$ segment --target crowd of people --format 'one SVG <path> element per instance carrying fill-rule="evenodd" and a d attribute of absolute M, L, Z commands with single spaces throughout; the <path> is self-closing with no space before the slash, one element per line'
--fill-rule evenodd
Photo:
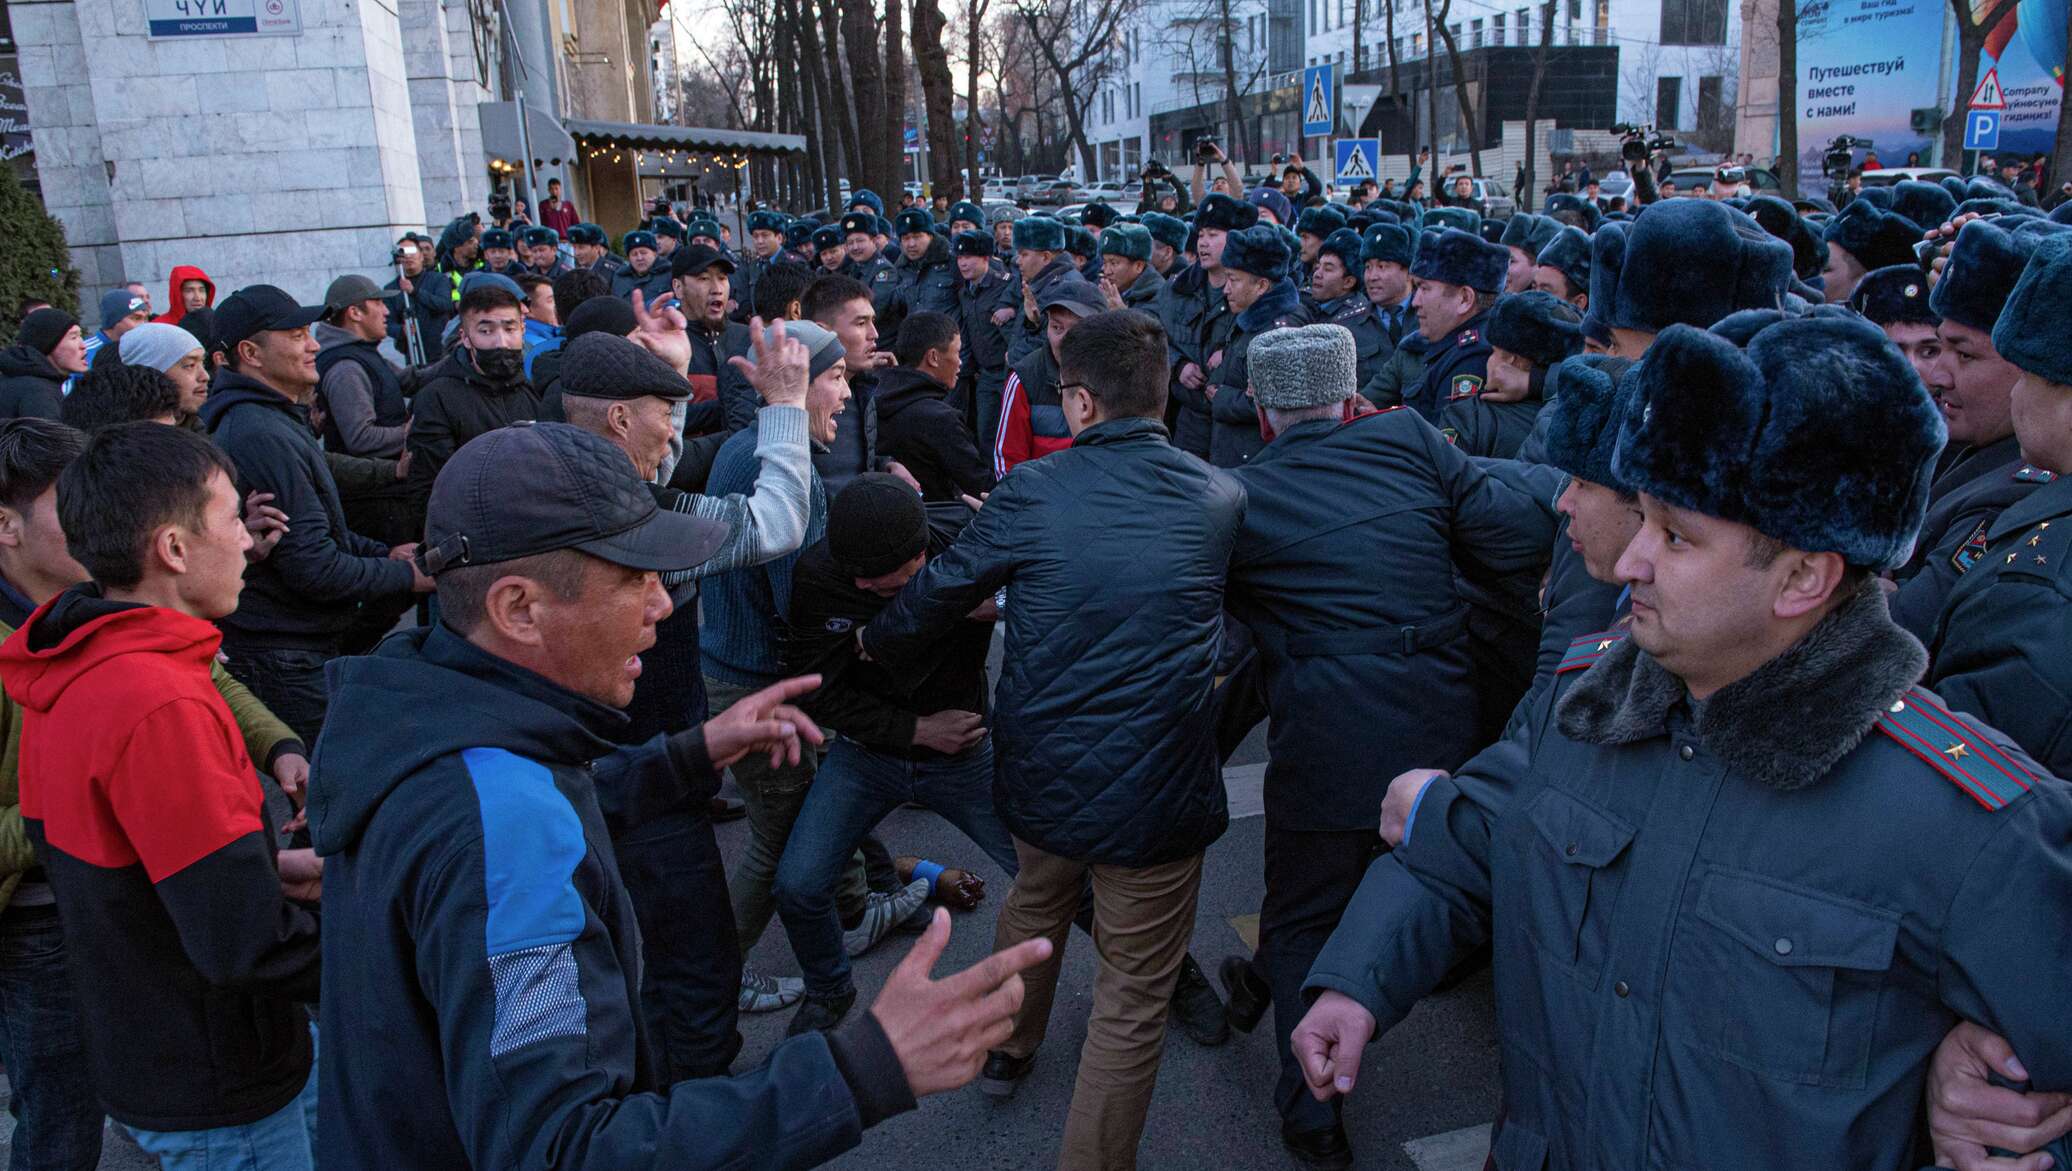
<path fill-rule="evenodd" d="M 1858 189 L 1843 203 L 1748 194 L 1731 174 L 1678 195 L 1640 169 L 1630 205 L 1563 190 L 1513 217 L 1365 183 L 1336 203 L 1297 158 L 1251 191 L 1213 141 L 1191 183 L 1151 174 L 1140 206 L 1051 214 L 873 195 L 803 218 L 756 207 L 742 232 L 664 200 L 615 240 L 551 189 L 535 224 L 510 203 L 398 241 L 392 279 L 341 274 L 319 301 L 175 267 L 161 313 L 142 283 L 107 290 L 92 337 L 61 307 L 27 304 L 0 364 L 0 1032 L 19 1169 L 93 1167 L 108 1116 L 167 1169 L 817 1166 L 924 1096 L 970 1085 L 1005 1100 L 1039 1064 L 1068 944 L 1099 957 L 1069 1110 L 1031 1166 L 1134 1168 L 1169 1028 L 1206 1047 L 1274 1018 L 1282 1144 L 1300 1166 L 1351 1167 L 1344 1119 L 1368 1044 L 1462 972 L 1492 966 L 1503 1086 L 1492 1167 L 2048 1167 L 2072 1154 L 2072 930 L 2072 600 L 2072 211 L 2046 215 L 1992 175 Z M 1229 827 L 1222 764 L 1263 722 L 1267 741 L 1259 940 L 1250 954 L 1191 955 L 1205 853 Z M 1012 884 L 886 842 L 885 817 L 907 804 L 940 814 Z M 951 919 L 992 896 L 991 957 L 937 979 Z M 791 1011 L 784 1043 L 738 1072 L 741 1014 Z M 852 960 L 900 934 L 919 936 L 882 988 L 860 989 Z M 799 976 L 743 965 L 776 920 Z M 748 842 L 729 872 L 713 824 L 737 816 Z"/>

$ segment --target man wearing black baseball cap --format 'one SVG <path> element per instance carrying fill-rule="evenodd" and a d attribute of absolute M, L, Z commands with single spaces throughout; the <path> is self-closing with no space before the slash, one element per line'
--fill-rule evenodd
<path fill-rule="evenodd" d="M 747 325 L 729 320 L 729 298 L 734 295 L 735 262 L 722 252 L 702 243 L 679 248 L 670 256 L 670 269 L 677 308 L 685 319 L 691 347 L 688 375 L 700 401 L 718 398 L 727 431 L 737 430 L 754 419 L 757 403 L 754 393 L 729 363 L 729 359 L 749 353 L 749 331 Z"/>
<path fill-rule="evenodd" d="M 442 620 L 339 668 L 339 718 L 311 787 L 311 823 L 326 869 L 324 1028 L 320 1135 L 330 1171 L 418 1167 L 744 1163 L 781 1146 L 789 1166 L 807 1166 L 855 1145 L 863 1129 L 976 1075 L 980 1052 L 1020 998 L 1018 970 L 1050 954 L 1048 941 L 1031 941 L 938 983 L 926 976 L 948 939 L 948 915 L 941 911 L 869 1012 L 834 1032 L 787 1040 L 752 1074 L 688 1080 L 661 1091 L 648 1061 L 638 985 L 640 935 L 614 860 L 591 844 L 687 791 L 712 785 L 718 769 L 750 753 L 792 758 L 822 733 L 788 701 L 818 686 L 816 676 L 779 682 L 681 734 L 616 752 L 612 743 L 658 621 L 671 610 L 659 573 L 693 568 L 726 540 L 725 525 L 660 509 L 621 451 L 576 427 L 547 423 L 508 427 L 469 444 L 443 469 L 430 498 L 425 563 L 438 578 Z M 365 1077 L 368 1053 L 348 1051 L 368 1021 L 382 1022 L 379 1077 Z"/>
<path fill-rule="evenodd" d="M 325 663 L 336 656 L 361 604 L 395 600 L 433 585 L 410 561 L 414 544 L 387 545 L 351 531 L 324 453 L 310 427 L 307 410 L 319 381 L 316 360 L 319 348 L 309 329 L 325 312 L 323 306 L 302 306 L 277 286 L 257 285 L 240 289 L 216 306 L 213 338 L 225 361 L 200 412 L 203 425 L 236 466 L 239 495 L 265 491 L 287 516 L 287 533 L 268 557 L 247 567 L 245 592 L 236 611 L 222 619 L 223 647 L 233 673 L 307 742 L 313 742 L 326 717 Z"/>

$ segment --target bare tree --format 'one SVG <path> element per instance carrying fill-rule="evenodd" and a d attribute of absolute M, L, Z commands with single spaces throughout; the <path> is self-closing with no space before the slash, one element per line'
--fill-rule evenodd
<path fill-rule="evenodd" d="M 914 60 L 921 87 L 926 118 L 931 194 L 946 194 L 952 201 L 963 197 L 955 135 L 954 82 L 943 42 L 946 23 L 936 0 L 914 0 L 912 33 Z"/>
<path fill-rule="evenodd" d="M 1136 0 L 1016 0 L 1016 15 L 1028 32 L 1030 44 L 1055 81 L 1070 141 L 1080 156 L 1081 173 L 1090 179 L 1096 172 L 1095 158 L 1084 128 L 1089 104 L 1112 68 L 1112 49 L 1125 19 L 1134 9 Z"/>
<path fill-rule="evenodd" d="M 966 30 L 968 85 L 966 95 L 966 125 L 964 139 L 964 163 L 970 195 L 976 200 L 983 191 L 979 160 L 982 129 L 979 94 L 979 79 L 983 69 L 982 30 L 990 0 L 966 0 Z"/>
<path fill-rule="evenodd" d="M 1444 21 L 1443 11 L 1437 28 L 1445 44 L 1459 111 L 1469 148 L 1472 172 L 1477 178 L 1482 176 L 1480 153 L 1480 135 L 1481 125 L 1477 117 L 1461 55 L 1450 27 Z"/>
<path fill-rule="evenodd" d="M 1525 115 L 1522 188 L 1518 195 L 1521 208 L 1526 207 L 1537 188 L 1535 169 L 1537 121 L 1539 102 L 1547 67 L 1555 8 L 1554 0 L 1549 0 L 1541 6 L 1541 25 L 1540 38 L 1533 59 L 1533 71 L 1528 93 Z"/>
<path fill-rule="evenodd" d="M 1170 15 L 1153 34 L 1164 50 L 1181 62 L 1180 74 L 1185 78 L 1196 105 L 1217 101 L 1223 108 L 1221 118 L 1228 126 L 1230 156 L 1235 159 L 1251 158 L 1252 146 L 1243 112 L 1243 99 L 1254 91 L 1266 74 L 1267 56 L 1264 46 L 1248 40 L 1241 45 L 1237 34 L 1249 15 L 1238 11 L 1239 0 L 1186 0 L 1182 3 L 1166 5 L 1161 11 Z"/>
<path fill-rule="evenodd" d="M 2061 101 L 2056 130 L 2056 139 L 2048 178 L 2050 182 L 2061 187 L 2072 180 L 2072 101 Z M 2072 50 L 2072 22 L 2068 22 L 2068 50 Z M 2041 190 L 2038 195 L 2047 202 L 2053 193 L 2048 190 Z M 2072 60 L 2072 51 L 2068 51 L 2067 60 Z"/>
<path fill-rule="evenodd" d="M 1778 0 L 1776 31 L 1778 41 L 1777 104 L 1779 152 L 1773 163 L 1784 196 L 1795 199 L 1799 192 L 1799 153 L 1797 115 L 1798 99 L 1796 49 L 1798 26 L 1797 0 Z"/>

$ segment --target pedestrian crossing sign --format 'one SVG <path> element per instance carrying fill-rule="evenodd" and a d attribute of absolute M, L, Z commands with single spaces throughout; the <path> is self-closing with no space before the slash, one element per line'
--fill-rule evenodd
<path fill-rule="evenodd" d="M 1378 180 L 1379 144 L 1376 138 L 1336 139 L 1335 146 L 1336 161 L 1335 172 L 1336 181 L 1341 184 L 1353 184 L 1368 180 Z"/>
<path fill-rule="evenodd" d="M 1330 136 L 1334 131 L 1336 120 L 1336 99 L 1334 62 L 1305 68 L 1303 75 L 1303 117 L 1302 134 L 1306 137 Z"/>

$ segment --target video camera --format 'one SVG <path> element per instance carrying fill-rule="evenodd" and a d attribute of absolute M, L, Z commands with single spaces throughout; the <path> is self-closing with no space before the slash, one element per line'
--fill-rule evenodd
<path fill-rule="evenodd" d="M 1169 169 L 1155 157 L 1146 160 L 1141 171 L 1142 177 L 1147 178 L 1163 177 L 1170 174 Z"/>
<path fill-rule="evenodd" d="M 1856 138 L 1849 135 L 1839 135 L 1831 140 L 1824 153 L 1822 163 L 1823 174 L 1831 180 L 1839 180 L 1845 177 L 1853 164 L 1853 151 L 1858 148 L 1871 149 L 1874 144 L 1869 140 Z"/>
<path fill-rule="evenodd" d="M 1630 164 L 1643 163 L 1653 154 L 1674 150 L 1679 146 L 1672 136 L 1656 133 L 1652 126 L 1621 122 L 1611 125 L 1610 132 L 1621 136 L 1620 154 L 1623 161 Z"/>
<path fill-rule="evenodd" d="M 510 195 L 502 191 L 494 191 L 489 195 L 488 202 L 489 211 L 492 219 L 500 222 L 509 219 L 512 214 L 513 207 Z"/>
<path fill-rule="evenodd" d="M 1217 138 L 1214 134 L 1205 134 L 1198 137 L 1195 142 L 1195 153 L 1198 159 L 1213 159 L 1220 150 L 1220 145 Z"/>

